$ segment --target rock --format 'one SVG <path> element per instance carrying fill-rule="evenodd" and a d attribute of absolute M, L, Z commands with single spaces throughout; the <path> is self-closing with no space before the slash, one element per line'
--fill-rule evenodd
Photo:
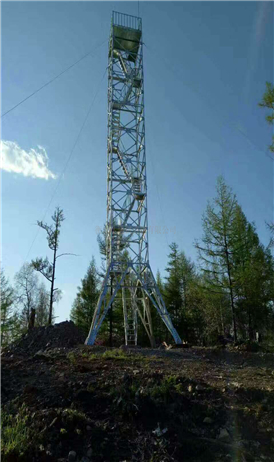
<path fill-rule="evenodd" d="M 89 457 L 91 457 L 93 452 L 91 448 L 89 448 L 87 452 L 87 457 L 91 458 Z"/>
<path fill-rule="evenodd" d="M 75 451 L 70 451 L 68 455 L 68 462 L 72 462 L 76 461 L 76 459 L 77 455 Z"/>
<path fill-rule="evenodd" d="M 209 417 L 205 417 L 203 421 L 203 423 L 210 424 L 214 423 L 213 422 L 213 419 L 212 419 Z"/>
<path fill-rule="evenodd" d="M 220 440 L 223 442 L 230 442 L 230 436 L 228 432 L 225 428 L 221 428 L 220 431 L 218 438 Z"/>

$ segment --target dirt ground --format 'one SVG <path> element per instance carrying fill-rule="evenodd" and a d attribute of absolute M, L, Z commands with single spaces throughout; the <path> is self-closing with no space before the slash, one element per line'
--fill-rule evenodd
<path fill-rule="evenodd" d="M 19 445 L 10 449 L 4 444 L 2 456 L 4 461 L 30 461 L 127 462 L 132 461 L 145 462 L 188 461 L 197 462 L 274 461 L 274 354 L 229 351 L 225 349 L 198 348 L 163 350 L 141 349 L 109 349 L 102 347 L 77 346 L 73 348 L 49 348 L 31 355 L 2 354 L 2 406 L 5 414 L 15 416 L 21 413 L 28 429 L 22 450 Z"/>

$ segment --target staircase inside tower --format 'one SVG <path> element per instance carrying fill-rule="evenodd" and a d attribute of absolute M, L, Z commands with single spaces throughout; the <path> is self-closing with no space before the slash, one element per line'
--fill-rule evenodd
<path fill-rule="evenodd" d="M 113 100 L 113 122 L 112 127 L 113 131 L 112 142 L 112 150 L 117 156 L 125 176 L 131 181 L 132 195 L 137 201 L 142 201 L 145 197 L 143 179 L 139 173 L 139 167 L 129 169 L 127 165 L 126 154 L 121 148 L 120 138 L 121 138 L 120 128 L 121 124 L 121 111 L 126 111 L 127 105 L 132 105 L 131 97 L 134 89 L 140 87 L 141 83 L 141 79 L 138 75 L 139 70 L 135 67 L 140 41 L 140 35 L 139 31 L 134 31 L 133 34 L 125 34 L 124 28 L 116 26 L 115 29 L 115 36 L 113 54 L 114 59 L 118 62 L 121 70 L 123 79 L 119 81 L 123 81 L 124 87 L 123 97 L 118 100 Z"/>

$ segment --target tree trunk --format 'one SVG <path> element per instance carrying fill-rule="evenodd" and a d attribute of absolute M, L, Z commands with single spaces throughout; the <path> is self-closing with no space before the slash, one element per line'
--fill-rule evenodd
<path fill-rule="evenodd" d="M 248 329 L 249 341 L 252 341 L 253 337 L 252 339 L 253 335 L 251 334 L 253 334 L 251 324 L 252 324 L 251 319 L 251 314 L 250 305 L 248 308 Z"/>
<path fill-rule="evenodd" d="M 226 239 L 225 242 L 225 247 L 226 245 L 225 251 L 227 264 L 227 268 L 229 281 L 229 289 L 231 302 L 232 318 L 233 322 L 234 342 L 238 341 L 237 340 L 237 332 L 236 323 L 235 310 L 233 293 L 231 275 L 230 270 L 230 266 L 228 253 Z"/>
<path fill-rule="evenodd" d="M 56 259 L 56 255 L 57 249 L 55 244 L 54 252 L 53 265 L 53 270 L 51 284 L 50 300 L 49 315 L 48 325 L 52 325 L 52 319 L 53 303 L 54 287 L 55 273 Z M 56 243 L 57 245 L 57 242 Z"/>
<path fill-rule="evenodd" d="M 34 328 L 35 324 L 35 320 L 36 310 L 33 308 L 31 308 L 31 312 L 29 322 L 28 328 L 30 329 Z"/>

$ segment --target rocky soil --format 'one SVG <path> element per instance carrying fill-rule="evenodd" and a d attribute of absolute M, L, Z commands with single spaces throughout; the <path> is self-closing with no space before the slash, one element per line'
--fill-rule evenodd
<path fill-rule="evenodd" d="M 3 412 L 2 447 L 2 461 L 113 462 L 147 462 L 188 461 L 197 462 L 274 461 L 274 358 L 272 354 L 228 351 L 224 349 L 191 348 L 187 350 L 109 349 L 103 347 L 73 346 L 59 342 L 59 346 L 45 341 L 42 348 L 35 333 L 33 345 L 23 339 L 28 347 L 18 346 L 2 354 L 2 402 Z"/>

